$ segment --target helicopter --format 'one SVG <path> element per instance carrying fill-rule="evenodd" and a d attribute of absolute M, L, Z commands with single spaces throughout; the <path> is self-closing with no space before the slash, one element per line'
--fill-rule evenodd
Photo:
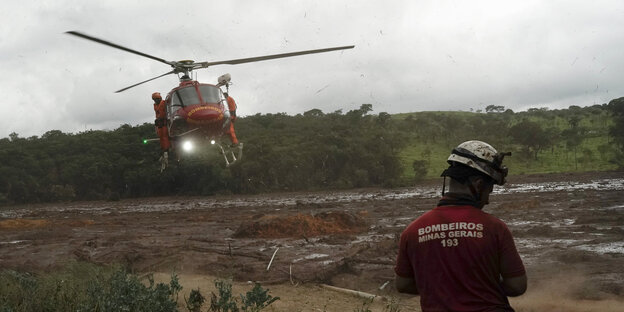
<path fill-rule="evenodd" d="M 216 84 L 204 83 L 191 79 L 192 70 L 204 69 L 216 65 L 232 65 L 311 54 L 328 52 L 355 48 L 353 45 L 293 52 L 212 62 L 196 62 L 192 60 L 169 61 L 76 31 L 67 31 L 66 34 L 72 35 L 154 60 L 169 65 L 172 69 L 165 73 L 115 91 L 116 94 L 148 82 L 172 74 L 177 74 L 179 81 L 179 85 L 171 90 L 165 97 L 167 134 L 171 145 L 170 149 L 176 154 L 179 160 L 181 154 L 190 152 L 203 145 L 216 145 L 225 161 L 226 167 L 230 167 L 242 158 L 243 143 L 224 147 L 219 141 L 219 137 L 229 133 L 233 117 L 230 113 L 227 104 L 227 96 L 231 82 L 231 74 L 224 74 L 218 77 Z M 161 172 L 168 166 L 168 154 L 165 150 L 160 158 Z M 144 139 L 143 143 L 161 140 L 157 138 Z M 221 87 L 225 87 L 225 93 Z"/>

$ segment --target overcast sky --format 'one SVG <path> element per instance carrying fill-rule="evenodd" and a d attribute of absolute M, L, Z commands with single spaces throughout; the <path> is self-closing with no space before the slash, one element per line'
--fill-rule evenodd
<path fill-rule="evenodd" d="M 65 31 L 74 30 L 168 60 L 217 61 L 345 45 L 356 45 L 355 49 L 238 65 L 220 65 L 194 72 L 200 82 L 215 83 L 220 74 L 231 73 L 233 84 L 229 92 L 238 102 L 240 116 L 282 112 L 293 115 L 317 108 L 327 112 L 356 109 L 366 102 L 372 104 L 375 112 L 397 113 L 438 110 L 477 110 L 493 104 L 519 111 L 534 107 L 566 108 L 571 105 L 585 106 L 605 103 L 624 94 L 624 1 L 475 1 L 363 1 L 232 0 L 228 1 L 87 1 L 5 1 L 0 12 L 0 89 L 3 120 L 0 124 L 0 137 L 7 137 L 12 131 L 26 137 L 56 130 L 75 133 L 92 129 L 114 129 L 123 124 L 135 125 L 154 121 L 151 93 L 157 91 L 165 94 L 178 84 L 177 76 L 170 75 L 120 93 L 114 91 L 170 71 L 166 64 L 69 35 Z"/>

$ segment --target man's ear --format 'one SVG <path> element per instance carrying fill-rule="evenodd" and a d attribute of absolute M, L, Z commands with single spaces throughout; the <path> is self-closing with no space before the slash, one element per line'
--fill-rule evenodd
<path fill-rule="evenodd" d="M 484 178 L 479 176 L 480 177 L 475 178 L 473 182 L 474 185 L 477 190 L 481 191 L 487 186 L 487 182 Z"/>

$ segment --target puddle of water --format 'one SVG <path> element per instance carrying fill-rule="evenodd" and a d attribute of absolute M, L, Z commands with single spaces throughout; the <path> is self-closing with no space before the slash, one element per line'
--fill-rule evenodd
<path fill-rule="evenodd" d="M 373 234 L 369 235 L 361 235 L 356 237 L 356 239 L 351 242 L 351 244 L 355 244 L 365 242 L 374 242 L 379 241 L 383 239 L 394 238 L 394 234 L 381 234 L 383 235 L 376 234 Z"/>
<path fill-rule="evenodd" d="M 28 242 L 28 240 L 16 240 L 14 241 L 0 242 L 0 245 L 8 245 L 24 243 L 24 242 Z"/>
<path fill-rule="evenodd" d="M 573 225 L 576 219 L 564 219 L 560 221 L 544 221 L 530 220 L 504 221 L 510 226 L 519 227 L 536 226 L 543 226 L 547 225 L 555 228 L 564 227 L 568 226 Z"/>
<path fill-rule="evenodd" d="M 611 242 L 609 243 L 603 243 L 591 245 L 581 245 L 573 247 L 582 250 L 589 251 L 601 254 L 612 253 L 624 254 L 624 242 Z"/>
<path fill-rule="evenodd" d="M 329 257 L 330 256 L 326 254 L 322 254 L 315 253 L 308 255 L 301 258 L 298 258 L 292 261 L 292 263 L 295 263 L 306 260 L 311 260 L 316 259 Z"/>
<path fill-rule="evenodd" d="M 555 245 L 561 248 L 565 248 L 569 247 L 573 245 L 579 245 L 590 241 L 590 239 L 554 239 L 543 237 L 545 238 L 518 238 L 514 240 L 519 249 L 548 249 L 544 247 L 546 247 Z"/>
<path fill-rule="evenodd" d="M 624 189 L 624 179 L 603 179 L 599 180 L 595 180 L 590 182 L 579 182 L 571 181 L 559 182 L 537 183 L 515 184 L 511 184 L 503 188 L 494 189 L 495 194 L 523 193 L 532 192 L 543 192 L 566 191 L 572 192 L 582 190 L 619 190 Z"/>
<path fill-rule="evenodd" d="M 613 210 L 624 210 L 624 205 L 616 205 L 614 206 L 607 207 L 600 209 L 603 210 L 608 210 L 606 211 Z"/>

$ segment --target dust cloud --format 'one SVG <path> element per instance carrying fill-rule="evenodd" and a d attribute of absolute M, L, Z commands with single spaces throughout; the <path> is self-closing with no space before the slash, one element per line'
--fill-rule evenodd
<path fill-rule="evenodd" d="M 605 283 L 597 284 L 591 280 L 587 274 L 576 272 L 570 272 L 566 273 L 559 273 L 551 278 L 540 280 L 533 282 L 529 281 L 529 287 L 526 293 L 521 297 L 510 298 L 511 305 L 518 312 L 540 312 L 544 311 L 559 312 L 594 312 L 617 311 L 624 311 L 624 298 L 621 296 L 621 289 L 611 289 L 605 288 Z M 619 293 L 620 295 L 614 294 L 614 292 Z"/>

